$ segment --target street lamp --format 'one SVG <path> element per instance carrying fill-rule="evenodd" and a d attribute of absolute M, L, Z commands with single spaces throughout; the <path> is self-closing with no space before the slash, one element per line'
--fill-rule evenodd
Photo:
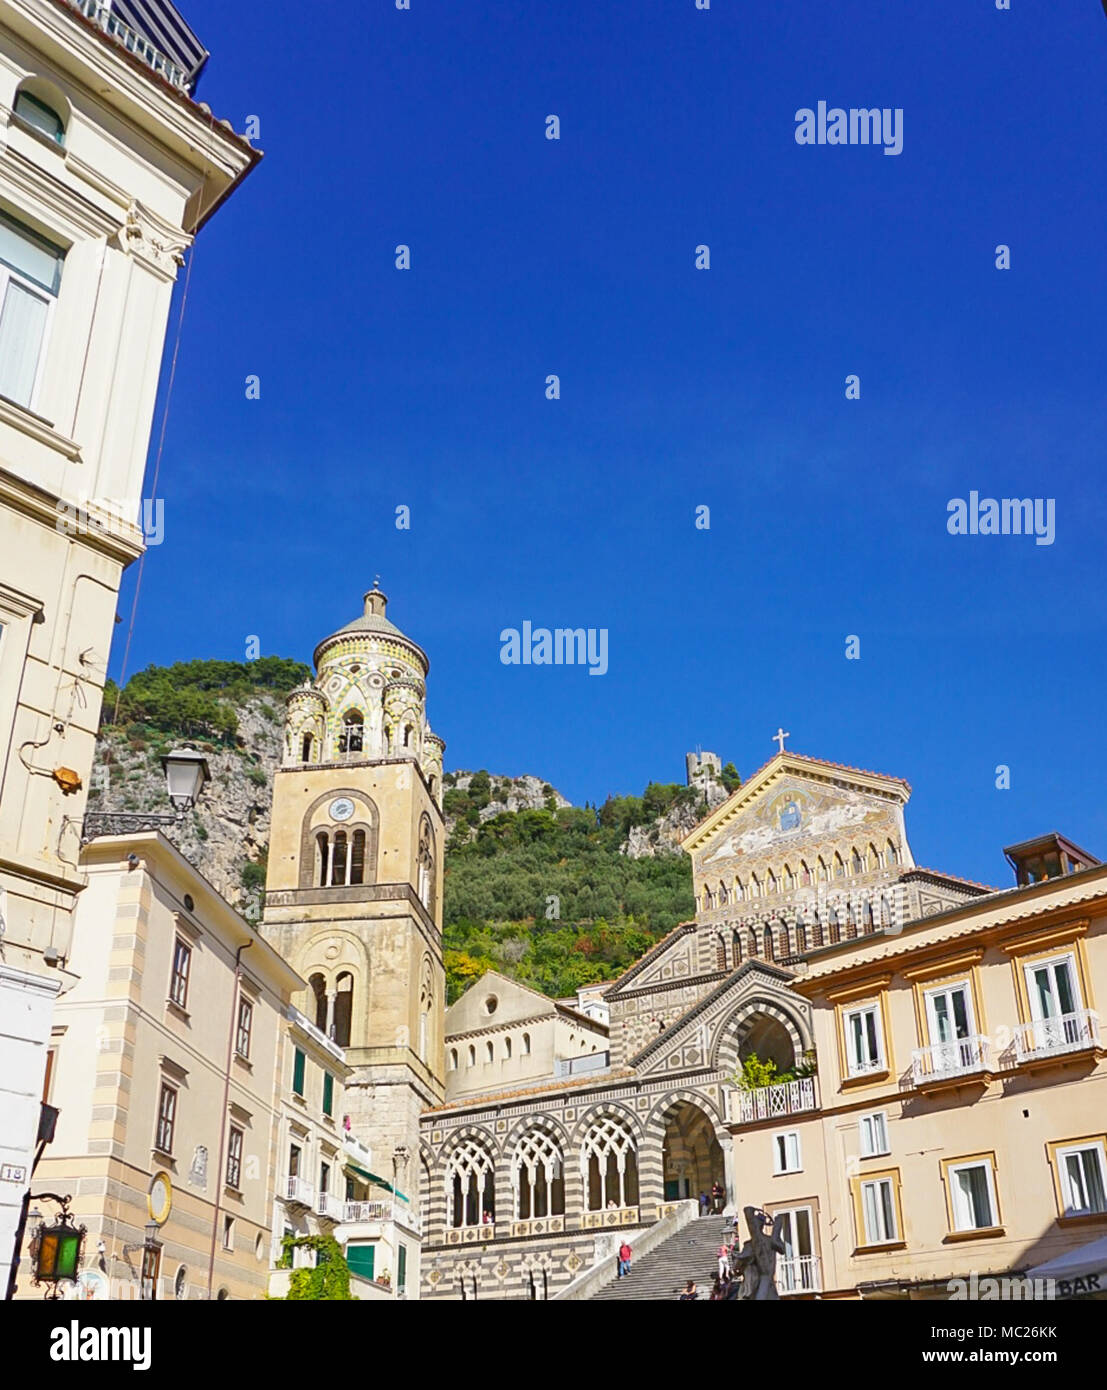
<path fill-rule="evenodd" d="M 205 785 L 210 779 L 210 770 L 205 756 L 191 745 L 185 745 L 169 751 L 161 760 L 166 777 L 169 799 L 181 815 L 193 808 Z"/>
<path fill-rule="evenodd" d="M 75 1226 L 69 1207 L 71 1197 L 48 1193 L 37 1193 L 36 1201 L 50 1200 L 61 1208 L 57 1221 L 49 1226 L 42 1224 L 36 1231 L 31 1247 L 33 1262 L 32 1282 L 37 1285 L 45 1283 L 49 1286 L 46 1298 L 52 1300 L 61 1297 L 57 1285 L 62 1281 L 74 1281 L 77 1277 L 86 1228 Z"/>
<path fill-rule="evenodd" d="M 86 813 L 82 825 L 82 844 L 101 835 L 131 834 L 179 824 L 187 812 L 195 806 L 211 776 L 207 758 L 190 743 L 172 749 L 161 758 L 168 796 L 174 808 L 173 813 L 94 811 Z"/>

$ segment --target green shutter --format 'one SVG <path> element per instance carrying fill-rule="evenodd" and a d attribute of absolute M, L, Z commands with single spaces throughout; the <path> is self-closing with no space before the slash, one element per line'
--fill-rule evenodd
<path fill-rule="evenodd" d="M 299 1096 L 304 1095 L 305 1066 L 306 1060 L 305 1055 L 301 1050 L 296 1049 L 294 1055 L 293 1092 Z"/>
<path fill-rule="evenodd" d="M 406 1286 L 406 1276 L 407 1250 L 406 1246 L 401 1243 L 398 1247 L 397 1256 L 397 1290 L 403 1290 Z"/>
<path fill-rule="evenodd" d="M 347 1263 L 351 1273 L 371 1281 L 374 1277 L 375 1251 L 375 1244 L 368 1244 L 348 1245 L 346 1251 Z"/>
<path fill-rule="evenodd" d="M 323 1080 L 323 1100 L 322 1104 L 323 1112 L 326 1116 L 331 1116 L 333 1112 L 333 1090 L 334 1078 L 329 1072 L 325 1072 Z"/>

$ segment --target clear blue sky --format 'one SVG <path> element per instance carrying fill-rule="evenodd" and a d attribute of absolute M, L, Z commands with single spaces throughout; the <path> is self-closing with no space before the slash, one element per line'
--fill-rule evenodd
<path fill-rule="evenodd" d="M 374 3 L 180 0 L 213 55 L 198 94 L 239 129 L 258 115 L 265 162 L 199 237 L 161 481 L 167 543 L 149 553 L 129 669 L 203 656 L 241 659 L 250 633 L 271 653 L 309 659 L 315 641 L 360 612 L 360 595 L 379 571 L 393 618 L 430 653 L 429 712 L 453 766 L 543 775 L 577 803 L 683 776 L 683 753 L 699 744 L 750 772 L 770 756 L 780 722 L 799 752 L 905 776 L 915 788 L 907 825 L 918 861 L 999 884 L 1009 881 L 999 846 L 1054 827 L 1107 858 L 1104 549 L 1107 21 L 1096 0 L 896 3 L 753 0 L 595 0 Z M 499 631 L 523 623 L 608 628 L 610 672 L 501 665 Z M 946 501 L 975 489 L 983 495 L 1056 498 L 1056 541 L 947 535 Z M 795 111 L 817 105 L 903 107 L 904 153 L 795 144 Z M 399 242 L 412 246 L 412 271 L 393 268 Z M 697 244 L 711 245 L 711 270 L 692 268 Z M 999 242 L 1011 245 L 1012 270 L 993 268 Z M 561 376 L 562 400 L 545 400 L 546 374 Z M 412 531 L 394 529 L 398 504 L 412 507 Z M 543 138 L 547 114 L 561 117 L 561 141 Z M 861 400 L 845 400 L 846 374 L 860 374 Z M 998 763 L 1011 766 L 1011 790 L 994 789 Z M 711 506 L 710 532 L 693 527 L 698 504 Z M 261 400 L 245 399 L 247 375 L 261 376 Z M 845 660 L 847 635 L 861 637 L 861 660 Z M 134 568 L 119 608 L 128 617 Z"/>

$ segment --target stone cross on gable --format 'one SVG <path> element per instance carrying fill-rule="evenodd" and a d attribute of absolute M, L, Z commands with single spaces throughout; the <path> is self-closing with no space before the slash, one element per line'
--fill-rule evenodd
<path fill-rule="evenodd" d="M 778 750 L 781 754 L 785 751 L 784 746 L 784 741 L 790 736 L 790 732 L 784 731 L 782 727 L 778 727 L 777 733 L 773 736 L 774 740 L 778 742 Z"/>

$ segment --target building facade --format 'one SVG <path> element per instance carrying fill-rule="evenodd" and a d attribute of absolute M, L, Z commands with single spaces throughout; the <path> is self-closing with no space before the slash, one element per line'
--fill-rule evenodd
<path fill-rule="evenodd" d="M 80 833 L 122 571 L 143 551 L 140 498 L 171 298 L 182 258 L 197 232 L 260 156 L 191 96 L 195 65 L 180 65 L 94 0 L 3 0 L 0 4 L 0 922 L 5 950 L 0 966 L 0 1168 L 12 1178 L 0 1182 L 0 1281 L 5 1281 L 34 1148 L 53 1001 L 73 983 L 73 911 L 84 881 L 79 864 Z"/>
<path fill-rule="evenodd" d="M 147 1222 L 159 1222 L 155 1297 L 181 1300 L 261 1297 L 267 1289 L 271 1259 L 272 1209 L 282 1117 L 276 1104 L 291 998 L 305 984 L 159 832 L 95 839 L 81 855 L 89 884 L 78 901 L 72 965 L 79 981 L 55 1005 L 44 1098 L 59 1109 L 57 1132 L 35 1174 L 31 1194 L 53 1192 L 72 1194 L 75 1219 L 88 1227 L 81 1280 L 91 1293 L 114 1298 L 139 1298 Z M 20 1269 L 19 1296 L 42 1297 L 31 1284 L 29 1260 Z M 32 1214 L 23 1255 L 36 1224 Z"/>
<path fill-rule="evenodd" d="M 988 888 L 916 866 L 906 836 L 904 809 L 911 789 L 901 780 L 782 751 L 705 817 L 686 838 L 697 902 L 697 918 L 676 928 L 603 993 L 609 1020 L 590 1022 L 608 1035 L 599 1070 L 590 1060 L 550 1057 L 564 1065 L 521 1072 L 516 1054 L 524 1020 L 514 1014 L 538 1011 L 497 979 L 479 981 L 451 1008 L 447 1021 L 447 1090 L 444 1103 L 423 1116 L 421 1160 L 425 1168 L 424 1297 L 542 1298 L 556 1296 L 579 1274 L 612 1255 L 622 1236 L 650 1227 L 680 1203 L 722 1184 L 729 1208 L 766 1200 L 746 1162 L 744 1130 L 767 1104 L 815 1105 L 817 1040 L 809 1001 L 792 987 L 804 954 L 830 944 L 874 938 L 957 904 L 978 901 Z M 769 1097 L 743 1091 L 737 1077 L 752 1056 L 795 1079 Z"/>

